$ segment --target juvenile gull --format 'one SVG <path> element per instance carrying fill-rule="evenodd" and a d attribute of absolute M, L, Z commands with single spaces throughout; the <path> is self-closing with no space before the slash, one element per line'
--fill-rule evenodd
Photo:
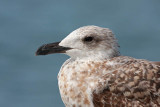
<path fill-rule="evenodd" d="M 120 56 L 119 50 L 119 46 L 116 39 L 114 35 L 110 29 L 96 26 L 86 26 L 78 29 L 69 34 L 67 37 L 60 42 L 47 44 L 42 46 L 37 50 L 36 55 L 45 55 L 53 53 L 64 53 L 72 57 L 66 61 L 61 68 L 58 77 L 58 81 L 61 97 L 66 107 L 145 107 L 160 107 L 160 62 L 153 62 L 145 60 L 132 58 L 127 56 Z"/>

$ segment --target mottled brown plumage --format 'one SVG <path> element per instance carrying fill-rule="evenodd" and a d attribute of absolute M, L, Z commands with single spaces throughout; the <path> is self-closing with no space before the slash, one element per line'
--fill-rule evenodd
<path fill-rule="evenodd" d="M 62 97 L 63 101 L 64 101 L 66 106 L 70 107 L 72 105 L 68 105 L 69 101 L 71 104 L 71 102 L 75 105 L 80 105 L 83 107 L 85 103 L 88 107 L 92 106 L 97 107 L 123 107 L 128 106 L 126 107 L 141 105 L 142 107 L 144 106 L 149 107 L 153 105 L 160 106 L 160 101 L 159 97 L 160 93 L 160 66 L 156 65 L 149 61 L 145 60 L 140 60 L 129 57 L 121 56 L 117 57 L 115 57 L 108 60 L 100 61 L 88 62 L 80 61 L 70 61 L 64 66 L 62 68 L 60 72 L 58 77 L 59 81 L 60 90 Z"/>
<path fill-rule="evenodd" d="M 93 102 L 95 106 L 96 107 L 130 107 L 135 106 L 135 107 L 139 106 L 146 107 L 153 107 L 151 106 L 159 107 L 160 105 L 160 66 L 155 65 L 151 62 L 144 60 L 138 60 L 131 58 L 128 59 L 127 57 L 116 57 L 118 58 L 113 58 L 113 60 L 117 60 L 115 59 L 121 60 L 120 63 L 120 64 L 115 65 L 118 66 L 113 68 L 115 71 L 112 71 L 116 73 L 113 77 L 112 74 L 111 74 L 104 76 L 104 79 L 109 78 L 108 81 L 107 87 L 102 87 L 104 88 L 103 91 L 97 92 L 93 92 Z M 116 72 L 118 70 L 122 70 L 119 72 L 120 73 Z M 123 62 L 124 59 L 129 60 Z"/>

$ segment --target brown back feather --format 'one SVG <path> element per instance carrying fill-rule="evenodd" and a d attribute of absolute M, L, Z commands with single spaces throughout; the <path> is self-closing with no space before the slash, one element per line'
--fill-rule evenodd
<path fill-rule="evenodd" d="M 123 66 L 125 70 L 124 71 L 128 70 L 125 75 L 128 80 L 124 80 L 124 79 L 120 77 L 120 74 L 123 74 L 123 70 L 119 75 L 118 73 L 115 79 L 113 77 L 113 81 L 111 84 L 108 80 L 108 89 L 104 88 L 104 90 L 98 93 L 96 91 L 92 93 L 93 97 L 93 103 L 95 107 L 109 107 L 113 106 L 115 107 L 134 106 L 140 105 L 143 106 L 149 106 L 153 105 L 160 106 L 160 97 L 158 96 L 156 96 L 160 94 L 160 79 L 159 81 L 160 76 L 160 62 L 156 62 L 150 63 L 144 60 L 142 60 L 142 62 L 139 60 L 131 60 L 129 64 L 129 61 L 123 65 L 119 66 L 120 67 L 119 70 Z M 110 90 L 111 88 L 112 87 L 116 88 L 114 90 Z M 124 87 L 124 90 L 122 91 L 118 91 L 119 89 L 123 89 Z M 151 64 L 154 64 L 159 65 L 159 66 L 155 66 Z M 137 70 L 138 71 L 140 72 L 137 74 L 135 74 Z M 135 81 L 138 76 L 138 80 L 137 82 Z M 129 68 L 130 69 L 125 69 L 125 68 Z M 119 81 L 117 84 L 116 81 Z M 135 65 L 137 66 L 132 66 Z M 148 69 L 147 71 L 145 70 Z M 121 81 L 119 80 L 122 79 Z"/>

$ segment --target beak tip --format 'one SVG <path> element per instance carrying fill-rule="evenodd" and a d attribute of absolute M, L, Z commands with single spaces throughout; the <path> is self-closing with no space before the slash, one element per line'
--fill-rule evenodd
<path fill-rule="evenodd" d="M 37 50 L 35 53 L 35 56 L 39 56 L 40 54 Z"/>
<path fill-rule="evenodd" d="M 42 51 L 42 49 L 44 45 L 40 46 L 42 47 L 39 47 L 35 53 L 35 56 L 44 55 L 44 51 Z"/>
<path fill-rule="evenodd" d="M 40 55 L 36 52 L 35 51 L 35 56 L 39 56 Z"/>
<path fill-rule="evenodd" d="M 42 47 L 38 48 L 36 52 L 35 51 L 35 56 L 41 55 L 41 52 L 42 48 L 40 48 Z"/>
<path fill-rule="evenodd" d="M 40 49 L 39 49 L 35 52 L 35 56 L 43 55 L 47 55 L 48 53 L 48 51 L 47 50 L 43 51 Z"/>

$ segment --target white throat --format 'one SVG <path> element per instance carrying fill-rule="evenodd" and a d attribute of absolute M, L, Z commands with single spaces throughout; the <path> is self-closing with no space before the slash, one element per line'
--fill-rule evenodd
<path fill-rule="evenodd" d="M 67 55 L 71 57 L 71 58 L 77 60 L 75 59 L 86 61 L 86 60 L 91 61 L 104 60 L 119 56 L 120 55 L 119 51 L 111 49 L 107 50 L 99 51 L 94 51 L 84 52 L 80 50 L 72 49 L 74 50 L 70 50 L 66 52 Z"/>

